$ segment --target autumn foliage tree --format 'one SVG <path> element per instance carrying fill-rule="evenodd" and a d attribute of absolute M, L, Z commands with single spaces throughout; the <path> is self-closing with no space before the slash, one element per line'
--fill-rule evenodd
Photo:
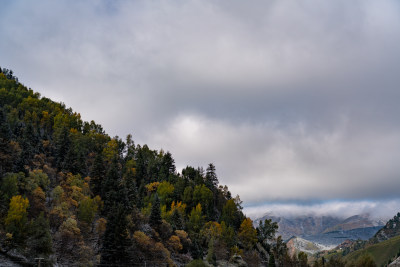
<path fill-rule="evenodd" d="M 240 226 L 239 232 L 238 233 L 238 237 L 239 241 L 243 247 L 247 250 L 249 250 L 253 248 L 257 241 L 257 233 L 253 226 L 253 221 L 249 218 L 244 219 L 244 220 Z"/>
<path fill-rule="evenodd" d="M 18 195 L 11 198 L 11 199 L 7 216 L 5 220 L 6 229 L 9 233 L 13 234 L 13 239 L 17 242 L 23 242 L 25 237 L 27 226 L 27 210 L 29 206 L 29 199 L 24 198 L 20 195 Z"/>

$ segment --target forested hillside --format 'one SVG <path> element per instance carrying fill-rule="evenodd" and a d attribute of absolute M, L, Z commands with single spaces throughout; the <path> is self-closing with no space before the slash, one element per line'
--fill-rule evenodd
<path fill-rule="evenodd" d="M 41 266 L 56 264 L 90 266 L 130 266 L 135 265 L 182 266 L 196 259 L 203 259 L 214 265 L 219 260 L 246 261 L 251 267 L 262 262 L 271 266 L 285 262 L 290 262 L 285 245 L 280 238 L 275 239 L 276 224 L 268 220 L 255 229 L 251 220 L 243 215 L 239 196 L 232 197 L 227 187 L 219 185 L 215 166 L 211 163 L 205 168 L 188 166 L 180 172 L 176 170 L 171 153 L 135 144 L 130 135 L 124 139 L 108 136 L 100 125 L 82 120 L 79 114 L 61 103 L 57 103 L 22 85 L 9 69 L 0 69 L 0 223 L 0 253 L 17 262 L 23 262 L 28 265 L 36 263 L 38 258 L 43 258 Z"/>

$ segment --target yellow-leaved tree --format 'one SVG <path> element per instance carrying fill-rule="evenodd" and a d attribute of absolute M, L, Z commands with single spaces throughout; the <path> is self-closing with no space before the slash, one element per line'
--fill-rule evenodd
<path fill-rule="evenodd" d="M 27 209 L 29 206 L 29 200 L 26 198 L 24 198 L 20 195 L 16 195 L 11 198 L 8 212 L 7 216 L 5 220 L 6 230 L 13 235 L 13 240 L 16 242 L 22 242 L 25 235 L 25 231 L 27 227 Z"/>
<path fill-rule="evenodd" d="M 244 219 L 240 227 L 238 235 L 239 240 L 244 248 L 247 250 L 249 250 L 253 248 L 257 241 L 257 234 L 256 230 L 253 226 L 253 221 L 249 218 L 245 218 L 247 219 Z"/>

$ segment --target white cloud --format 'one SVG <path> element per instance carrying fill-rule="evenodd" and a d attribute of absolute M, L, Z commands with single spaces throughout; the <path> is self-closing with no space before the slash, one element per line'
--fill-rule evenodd
<path fill-rule="evenodd" d="M 244 213 L 254 219 L 256 219 L 261 217 L 268 213 L 274 216 L 282 216 L 286 217 L 297 216 L 307 216 L 311 215 L 316 216 L 336 216 L 342 218 L 347 218 L 354 215 L 369 214 L 374 219 L 378 219 L 387 220 L 391 218 L 399 212 L 400 203 L 400 199 L 391 199 L 393 200 L 370 201 L 366 200 L 362 201 L 332 201 L 320 203 L 304 205 L 289 203 L 290 204 L 274 203 L 256 206 L 244 207 Z"/>
<path fill-rule="evenodd" d="M 147 136 L 148 141 L 158 147 L 173 148 L 172 152 L 180 168 L 190 164 L 194 166 L 205 166 L 210 162 L 215 162 L 221 183 L 228 184 L 233 193 L 240 193 L 242 199 L 247 203 L 259 203 L 265 201 L 299 200 L 303 201 L 319 199 L 326 200 L 338 198 L 345 199 L 363 199 L 371 197 L 393 197 L 397 195 L 399 183 L 397 178 L 398 168 L 393 159 L 400 157 L 400 134 L 388 132 L 358 131 L 351 126 L 352 121 L 340 120 L 334 130 L 329 131 L 321 130 L 317 131 L 304 124 L 296 124 L 283 130 L 276 124 L 253 124 L 240 122 L 235 124 L 225 121 L 210 119 L 196 115 L 182 115 L 176 119 L 164 130 Z M 387 154 L 389 148 L 393 153 Z"/>

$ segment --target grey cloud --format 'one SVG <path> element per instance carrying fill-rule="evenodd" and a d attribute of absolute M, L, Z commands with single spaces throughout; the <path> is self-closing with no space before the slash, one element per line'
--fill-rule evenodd
<path fill-rule="evenodd" d="M 215 163 L 220 175 L 220 182 L 228 185 L 234 194 L 239 193 L 247 204 L 261 203 L 265 201 L 296 201 L 340 199 L 356 199 L 397 197 L 399 184 L 396 160 L 400 155 L 400 136 L 398 132 L 382 132 L 365 129 L 354 130 L 349 119 L 343 118 L 333 130 L 316 130 L 300 123 L 282 130 L 277 123 L 265 124 L 231 123 L 226 121 L 212 120 L 194 115 L 183 115 L 171 123 L 167 131 L 155 134 L 148 137 L 155 146 L 173 147 L 177 162 L 204 166 L 210 161 Z"/>
<path fill-rule="evenodd" d="M 285 216 L 285 217 L 310 215 L 325 216 L 336 216 L 342 218 L 346 218 L 355 215 L 366 214 L 370 214 L 373 219 L 388 220 L 398 213 L 398 208 L 400 204 L 400 199 L 392 199 L 394 200 L 372 201 L 363 200 L 357 201 L 334 201 L 304 205 L 298 204 L 272 203 L 258 206 L 248 207 L 244 209 L 247 215 L 255 219 L 259 218 L 268 213 L 277 216 Z"/>
<path fill-rule="evenodd" d="M 287 1 L 217 1 L 102 1 L 75 2 L 65 1 L 43 1 L 32 3 L 13 1 L 0 9 L 0 64 L 15 70 L 20 80 L 46 96 L 65 103 L 82 113 L 83 118 L 101 123 L 110 134 L 123 136 L 132 132 L 137 141 L 170 150 L 179 166 L 215 163 L 222 182 L 227 184 L 248 203 L 261 203 L 265 201 L 303 201 L 309 199 L 377 199 L 395 196 L 400 185 L 397 178 L 400 170 L 396 161 L 400 154 L 399 83 L 400 8 L 397 1 L 344 1 L 324 2 L 308 0 L 299 2 Z"/>

